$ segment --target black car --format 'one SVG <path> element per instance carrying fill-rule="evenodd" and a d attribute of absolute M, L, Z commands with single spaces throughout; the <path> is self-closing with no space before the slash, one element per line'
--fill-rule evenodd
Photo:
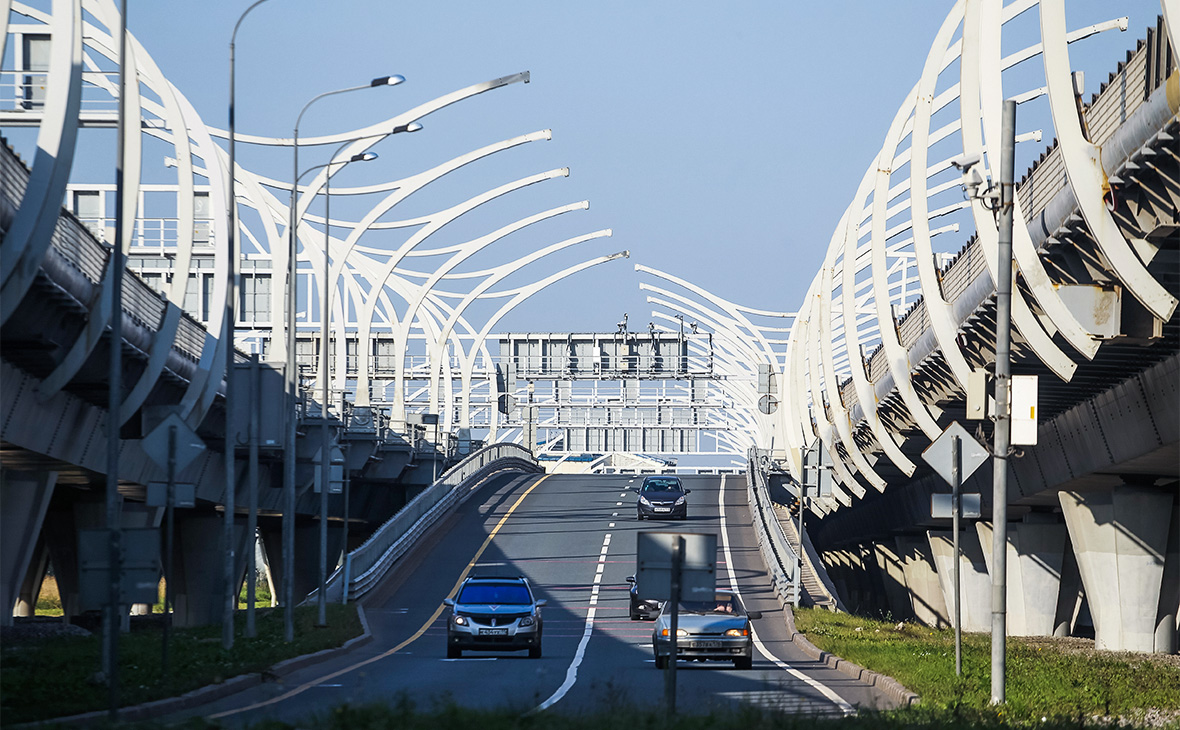
<path fill-rule="evenodd" d="M 663 602 L 655 599 L 640 599 L 638 595 L 637 584 L 635 576 L 628 576 L 626 580 L 630 585 L 629 597 L 630 596 L 629 616 L 631 620 L 654 619 L 659 613 Z"/>
<path fill-rule="evenodd" d="M 454 599 L 448 598 L 443 602 L 453 609 L 447 623 L 447 658 L 459 658 L 463 650 L 498 651 L 528 650 L 529 658 L 540 658 L 542 651 L 542 619 L 540 609 L 547 601 L 537 599 L 526 577 L 469 577 L 463 582 Z"/>
<path fill-rule="evenodd" d="M 687 495 L 691 490 L 685 489 L 677 476 L 649 476 L 644 479 L 642 486 L 637 489 L 637 518 L 641 520 L 650 518 L 687 519 Z"/>

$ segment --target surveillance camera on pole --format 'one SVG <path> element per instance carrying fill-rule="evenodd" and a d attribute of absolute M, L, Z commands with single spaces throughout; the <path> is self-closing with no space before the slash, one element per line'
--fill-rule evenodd
<path fill-rule="evenodd" d="M 962 188 L 967 199 L 980 199 L 986 208 L 994 212 L 998 208 L 999 200 L 999 189 L 991 183 L 987 176 L 979 169 L 983 157 L 978 153 L 969 153 L 952 160 L 951 164 L 962 173 Z"/>

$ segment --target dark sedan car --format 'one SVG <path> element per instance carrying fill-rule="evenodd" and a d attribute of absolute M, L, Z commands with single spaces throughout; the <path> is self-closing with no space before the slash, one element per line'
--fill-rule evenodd
<path fill-rule="evenodd" d="M 630 584 L 629 597 L 630 595 L 629 612 L 630 620 L 653 619 L 659 614 L 663 602 L 655 599 L 640 599 L 637 588 L 637 584 L 635 576 L 628 576 L 626 580 Z"/>
<path fill-rule="evenodd" d="M 637 490 L 637 516 L 639 520 L 654 518 L 687 519 L 687 495 L 691 490 L 685 489 L 679 478 L 672 476 L 648 476 Z"/>

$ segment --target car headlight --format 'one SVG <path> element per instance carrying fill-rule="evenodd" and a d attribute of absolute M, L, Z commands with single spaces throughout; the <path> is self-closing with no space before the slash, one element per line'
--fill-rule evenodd
<path fill-rule="evenodd" d="M 676 500 L 675 505 L 678 506 L 685 504 L 686 500 L 686 496 L 681 496 Z"/>
<path fill-rule="evenodd" d="M 730 629 L 725 632 L 725 636 L 734 637 L 739 637 L 748 636 L 748 629 L 742 628 L 744 629 Z"/>
<path fill-rule="evenodd" d="M 651 503 L 650 502 L 646 497 L 642 496 L 639 497 L 639 502 L 644 505 L 650 507 L 651 507 Z"/>
<path fill-rule="evenodd" d="M 468 619 L 461 615 L 453 615 L 453 621 L 455 625 L 464 626 L 468 626 Z"/>
<path fill-rule="evenodd" d="M 535 619 L 531 616 L 524 616 L 519 621 L 519 626 L 524 627 L 531 626 L 535 624 Z"/>
<path fill-rule="evenodd" d="M 688 636 L 688 632 L 684 629 L 678 628 L 676 633 L 677 637 L 684 637 Z M 663 628 L 661 635 L 666 637 L 670 635 L 670 630 L 667 628 Z"/>

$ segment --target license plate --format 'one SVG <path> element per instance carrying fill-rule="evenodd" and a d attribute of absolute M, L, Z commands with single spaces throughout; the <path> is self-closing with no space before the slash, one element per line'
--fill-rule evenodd
<path fill-rule="evenodd" d="M 666 507 L 656 507 L 653 509 L 657 512 L 670 512 L 672 508 Z"/>
<path fill-rule="evenodd" d="M 480 628 L 479 631 L 479 635 L 501 635 L 505 636 L 509 633 L 507 628 Z"/>
<path fill-rule="evenodd" d="M 721 648 L 722 645 L 720 641 L 694 641 L 696 642 L 691 642 L 689 648 L 706 649 Z"/>

